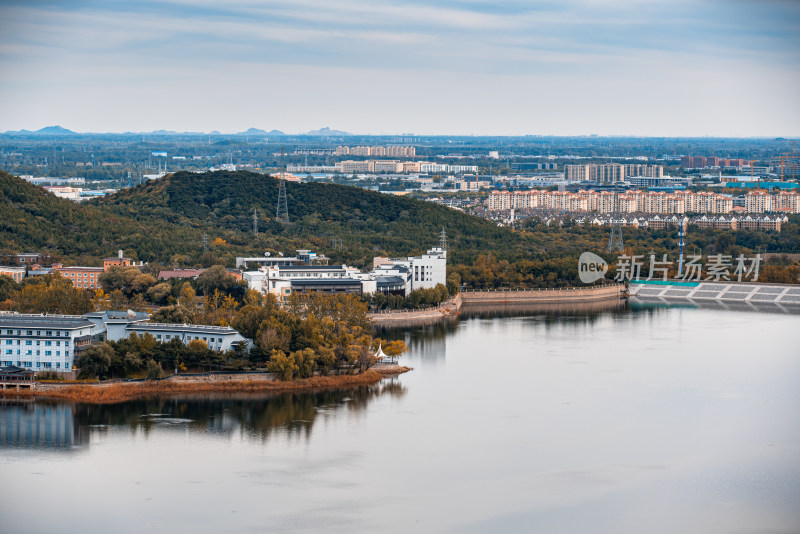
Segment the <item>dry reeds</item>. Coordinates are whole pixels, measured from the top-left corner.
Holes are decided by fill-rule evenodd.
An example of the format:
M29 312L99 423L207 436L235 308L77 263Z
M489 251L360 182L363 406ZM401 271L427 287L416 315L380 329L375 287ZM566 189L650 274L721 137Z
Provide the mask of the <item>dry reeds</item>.
M77 402L100 404L118 403L138 398L212 392L217 393L242 393L308 391L351 387L375 384L383 378L382 374L371 369L361 374L353 375L319 376L306 379L285 382L265 379L261 380L209 381L188 379L139 382L135 383L90 384L57 386L36 390L9 390L0 391L0 396L56 398L66 399Z

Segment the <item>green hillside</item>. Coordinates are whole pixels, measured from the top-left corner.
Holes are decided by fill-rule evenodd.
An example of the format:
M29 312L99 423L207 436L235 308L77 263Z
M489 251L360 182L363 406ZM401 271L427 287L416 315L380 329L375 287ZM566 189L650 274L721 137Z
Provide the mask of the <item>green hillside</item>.
M146 232L143 224L56 197L39 187L0 171L0 251L7 252L43 251L75 257L85 257L97 259L114 251L118 248L131 245Z
M283 225L274 220L278 191L278 181L268 176L253 173L220 171L202 174L181 172L96 201L95 205L105 211L142 222L163 221L182 227L201 229L209 234L209 242L218 237L227 241L227 247L244 248L256 253L269 248L285 251L294 247L312 248L341 260L365 264L378 254L403 255L420 252L438 244L440 230L445 227L456 261L471 261L475 254L489 251L516 257L526 254L525 247L513 233L490 222L428 202L382 194L353 187L319 183L287 183L290 225ZM259 237L252 234L252 217L254 209L259 216ZM334 238L342 239L343 249L339 252L332 248Z
M290 224L284 225L274 220L279 183L271 177L248 172L178 173L82 205L55 197L41 188L0 171L0 248L8 252L46 251L70 260L94 263L121 248L136 260L168 263L181 255L187 264L198 263L203 252L203 234L207 235L208 248L214 255L231 263L235 255L260 254L267 250L290 252L295 248L311 248L338 260L367 266L375 255L404 255L421 252L438 244L440 229L446 228L453 261L471 263L478 254L491 252L502 258L514 259L529 257L532 251L519 236L490 222L428 202L383 194L352 187L318 183L287 183ZM252 235L252 217L254 208L259 216L259 236ZM334 248L334 238L342 240L342 249Z

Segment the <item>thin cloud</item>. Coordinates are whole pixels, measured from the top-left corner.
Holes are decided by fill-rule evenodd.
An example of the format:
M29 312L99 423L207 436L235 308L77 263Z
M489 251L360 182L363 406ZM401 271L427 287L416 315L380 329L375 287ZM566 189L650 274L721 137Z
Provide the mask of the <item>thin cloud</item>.
M15 105L0 104L0 130L24 127L27 115L48 113L50 124L68 113L63 107L93 109L95 87L104 87L103 105L112 106L115 98L126 103L117 115L95 116L95 122L130 114L130 122L146 116L135 94L118 88L133 83L143 91L161 91L160 101L174 103L159 115L194 121L182 108L187 87L196 87L198 79L218 92L236 91L237 82L302 85L303 99L269 88L262 90L284 99L287 119L318 126L323 123L356 131L454 131L462 127L461 114L471 114L471 132L489 129L502 134L493 114L506 113L507 134L541 126L554 133L565 120L585 124L586 132L631 131L644 114L664 122L648 121L650 131L703 129L697 133L752 130L752 134L797 128L797 99L789 96L800 80L800 4L791 2L641 1L632 3L592 0L553 2L450 0L420 3L375 0L215 1L209 0L48 2L9 0L0 7L0 65L14 80L0 87L0 99ZM378 84L384 97L400 103L383 114L353 112L364 102L363 88ZM205 117L247 116L247 110L259 104L239 96L225 113L205 110ZM585 115L599 108L615 110L616 118L592 119ZM309 105L326 101L336 85L337 106ZM678 117L690 110L697 121L683 123ZM758 110L742 119L736 110ZM377 120L395 121L397 127L373 123ZM211 122L206 129L222 129ZM530 98L549 101L531 104ZM407 124L413 116L419 125Z

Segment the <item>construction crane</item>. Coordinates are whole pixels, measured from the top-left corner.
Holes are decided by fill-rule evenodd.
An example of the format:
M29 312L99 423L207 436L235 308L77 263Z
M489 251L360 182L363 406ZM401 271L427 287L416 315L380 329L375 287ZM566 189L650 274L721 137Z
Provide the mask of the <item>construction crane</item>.
M780 157L781 159L781 182L785 181L784 180L784 164L785 160L791 161L792 177L797 179L797 166L800 159L796 151L796 142L792 140L792 151L782 153Z
M751 169L751 182L754 181L754 169L753 164L758 160L749 160L749 164ZM760 182L760 175L759 177L757 189L761 189Z

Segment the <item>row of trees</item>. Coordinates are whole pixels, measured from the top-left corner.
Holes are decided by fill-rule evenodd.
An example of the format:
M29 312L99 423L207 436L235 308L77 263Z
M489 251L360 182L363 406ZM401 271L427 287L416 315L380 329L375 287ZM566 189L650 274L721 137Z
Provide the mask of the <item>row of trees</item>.
M371 295L369 299L370 306L374 309L417 309L437 306L449 298L456 295L459 289L457 279L453 277L448 281L447 285L437 284L434 288L418 289L411 292L406 296L390 294L386 294L378 292Z

